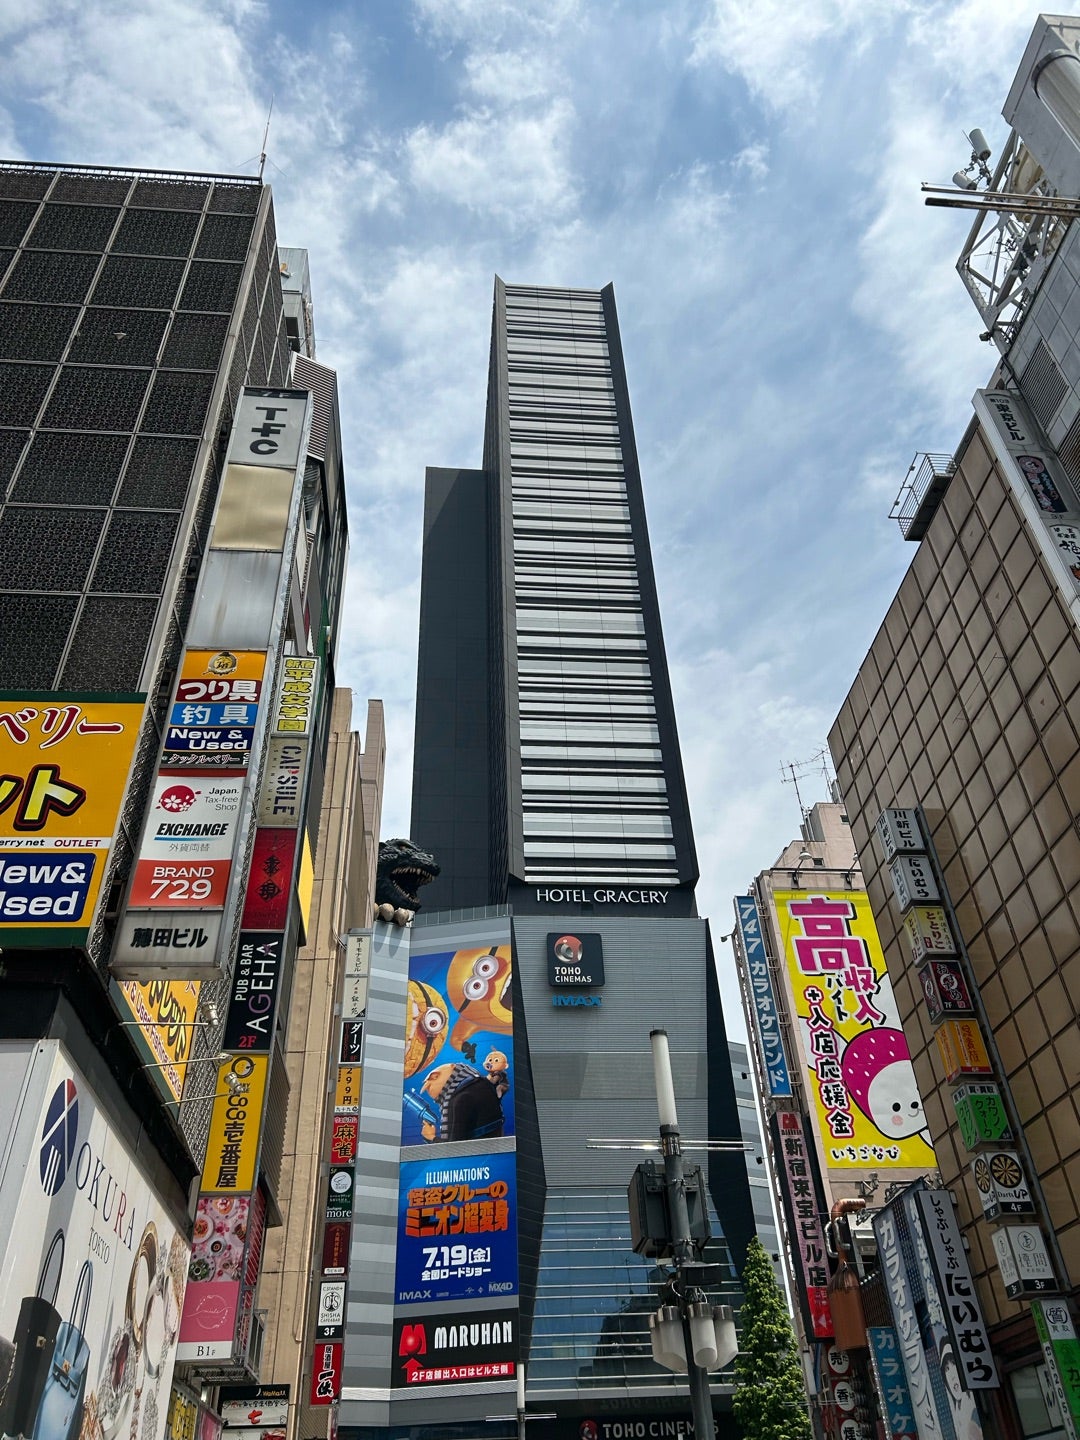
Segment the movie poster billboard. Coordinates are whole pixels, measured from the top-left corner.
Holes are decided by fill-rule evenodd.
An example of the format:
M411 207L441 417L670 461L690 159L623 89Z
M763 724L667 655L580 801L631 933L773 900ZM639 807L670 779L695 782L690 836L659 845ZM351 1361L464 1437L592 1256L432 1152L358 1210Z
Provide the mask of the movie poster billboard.
M0 1410L1 1433L42 1439L87 1434L161 1436L167 1411L189 1260L188 1242L88 1082L57 1041L27 1042L24 1102L17 1119L18 1164L7 1166L2 1181L4 1214L18 1218L8 1229L0 1268L0 1331L10 1366Z
M508 935L506 942L417 954L415 947L410 954L401 1146L420 1144L449 1144L514 1135L514 1081L511 987L511 949Z
M861 891L818 892L798 889L774 894L786 963L807 1071L808 1081L828 1168L927 1168L936 1165L914 1072L866 894Z
M27 946L80 944L91 926L144 712L142 695L108 697L58 693L46 696L0 692L0 933L5 942Z
M517 1295L516 1155L512 1150L497 1153L403 1162L400 1168L400 1181L395 1304L406 1305L465 1299L476 1300Z

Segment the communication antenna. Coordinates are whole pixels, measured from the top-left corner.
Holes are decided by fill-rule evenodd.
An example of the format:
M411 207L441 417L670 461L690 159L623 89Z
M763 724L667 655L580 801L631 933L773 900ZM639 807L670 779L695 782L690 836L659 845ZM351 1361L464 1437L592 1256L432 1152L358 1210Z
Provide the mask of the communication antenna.
M259 157L258 178L262 182L267 158L267 143L275 96L272 94L264 129Z
M829 753L827 747L823 747L816 754L804 761L795 761L782 764L780 770L782 783L793 785L803 822L809 818L810 808L804 804L799 786L799 781L820 773L824 778L827 794L832 795L832 778L829 765Z

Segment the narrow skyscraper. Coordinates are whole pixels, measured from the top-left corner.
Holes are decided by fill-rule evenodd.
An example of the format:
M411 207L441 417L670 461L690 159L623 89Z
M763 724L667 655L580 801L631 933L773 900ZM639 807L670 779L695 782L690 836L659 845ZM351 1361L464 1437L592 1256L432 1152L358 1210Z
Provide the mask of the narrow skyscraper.
M475 1434L475 1423L502 1416L513 1433L516 1385L527 1372L530 1440L611 1434L630 1401L635 1420L676 1427L691 1415L686 1382L652 1361L647 1319L659 1306L664 1267L634 1253L626 1192L638 1155L590 1146L593 1139L657 1135L649 1029L668 1028L682 1130L688 1140L739 1139L740 1125L708 926L696 913L694 889L698 874L661 629L613 292L507 286L496 280L483 469L427 472L412 835L440 864L410 933L374 926L364 1043L399 1069L364 1067L354 1191L365 1199L354 1227L339 1425L349 1435L420 1424L430 1436ZM714 1238L708 1253L725 1275L719 1294L738 1303L736 1273L755 1225L743 1155L704 1154ZM730 1388L719 1374L711 1387L718 1424L730 1423ZM397 1193L387 1193L386 1147L400 1142ZM447 1194L466 1180L478 1199L475 1237L469 1205ZM454 1342L467 1330L478 1337L469 1351ZM446 1223L430 1208L438 1186Z

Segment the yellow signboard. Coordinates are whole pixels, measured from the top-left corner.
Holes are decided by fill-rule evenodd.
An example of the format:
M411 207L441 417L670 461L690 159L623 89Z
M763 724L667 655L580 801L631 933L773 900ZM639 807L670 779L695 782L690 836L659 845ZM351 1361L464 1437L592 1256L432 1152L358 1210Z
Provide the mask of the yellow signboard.
M915 1075L865 892L793 890L774 894L814 1109L828 1168L926 1168L935 1164Z
M137 1023L137 1028L153 1056L154 1066L152 1073L159 1076L174 1099L179 1099L183 1088L186 1065L195 1036L194 1023L201 986L200 982L156 980L150 983L123 982L117 987L128 1017Z
M76 944L84 940L92 923L144 712L144 697L65 694L16 694L0 692L0 937L26 945Z
M218 1070L217 1087L199 1193L208 1194L250 1194L254 1188L269 1060L268 1055L234 1055Z
M356 1113L359 1109L361 1085L361 1066L339 1066L337 1073L335 1100L335 1112Z

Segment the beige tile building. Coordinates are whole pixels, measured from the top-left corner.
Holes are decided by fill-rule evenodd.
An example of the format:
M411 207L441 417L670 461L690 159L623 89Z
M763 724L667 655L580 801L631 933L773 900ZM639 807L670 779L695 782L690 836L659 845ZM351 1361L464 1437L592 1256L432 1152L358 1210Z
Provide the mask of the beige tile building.
M306 943L296 956L285 1056L291 1092L280 1181L282 1225L268 1231L259 1298L268 1311L260 1377L262 1384L290 1384L289 1440L310 1440L327 1435L327 1408L309 1405L319 1275L313 1261L323 1236L320 1205L324 1192L332 1096L329 1091L335 1008L339 998L344 956L341 938L350 928L370 923L385 759L385 736L381 701L368 701L364 737L352 730L352 692L339 688L334 694L317 855Z

